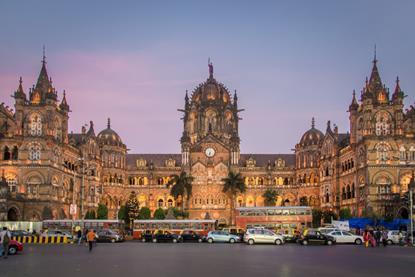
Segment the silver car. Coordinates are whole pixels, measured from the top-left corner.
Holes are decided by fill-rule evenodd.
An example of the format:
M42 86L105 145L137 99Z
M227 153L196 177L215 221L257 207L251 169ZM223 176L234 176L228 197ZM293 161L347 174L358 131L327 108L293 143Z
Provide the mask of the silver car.
M266 243L280 245L285 243L284 237L269 230L260 228L261 229L255 228L251 229L248 229L244 236L244 242L249 243L247 244L252 245L256 243Z
M207 238L207 242L211 243L216 242L226 242L233 243L241 241L239 240L241 239L237 236L225 231L210 231L208 234Z

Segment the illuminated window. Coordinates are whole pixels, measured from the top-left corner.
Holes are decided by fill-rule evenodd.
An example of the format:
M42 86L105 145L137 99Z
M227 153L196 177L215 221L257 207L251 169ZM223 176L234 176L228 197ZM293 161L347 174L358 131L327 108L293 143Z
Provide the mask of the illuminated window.
M36 161L36 160L40 160L41 150L40 145L36 144L32 144L29 148L29 160Z
M31 116L30 121L30 135L35 136L41 136L42 134L42 121L40 116L36 114L35 114Z
M386 162L389 158L389 152L390 148L388 144L384 142L380 142L376 147L377 153L377 157L378 161L382 163Z

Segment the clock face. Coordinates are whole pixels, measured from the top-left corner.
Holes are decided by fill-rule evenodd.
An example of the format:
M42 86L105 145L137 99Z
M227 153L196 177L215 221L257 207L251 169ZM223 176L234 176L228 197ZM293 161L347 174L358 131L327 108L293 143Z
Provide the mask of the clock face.
M206 148L205 153L207 157L213 157L215 154L215 150L213 148L209 147L210 148Z

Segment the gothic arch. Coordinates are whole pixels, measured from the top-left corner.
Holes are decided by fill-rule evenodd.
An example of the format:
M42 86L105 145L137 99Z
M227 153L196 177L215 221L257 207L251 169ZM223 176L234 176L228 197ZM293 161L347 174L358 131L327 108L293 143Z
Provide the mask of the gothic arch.
M21 218L21 214L19 209L15 206L11 206L8 210L7 215L7 221L19 221Z

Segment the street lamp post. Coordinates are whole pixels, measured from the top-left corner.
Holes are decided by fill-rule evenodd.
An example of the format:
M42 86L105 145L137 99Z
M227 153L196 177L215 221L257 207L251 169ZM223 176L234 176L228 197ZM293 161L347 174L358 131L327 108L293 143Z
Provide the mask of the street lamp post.
M413 225L413 189L415 188L414 171L412 171L412 176L411 180L409 184L409 202L410 220L410 231L411 245L412 247L414 242L413 233L414 232Z

